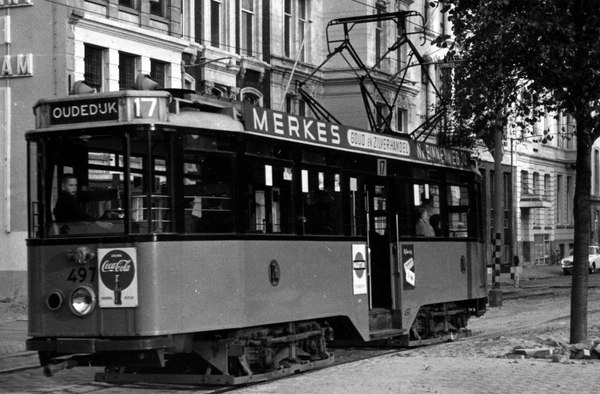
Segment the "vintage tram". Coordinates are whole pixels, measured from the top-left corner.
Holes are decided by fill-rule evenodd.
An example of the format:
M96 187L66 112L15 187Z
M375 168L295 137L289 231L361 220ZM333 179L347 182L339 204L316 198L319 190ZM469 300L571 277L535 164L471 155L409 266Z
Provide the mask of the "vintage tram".
M29 221L28 254L29 350L37 351L46 374L79 365L106 367L95 379L108 382L151 381L183 383L240 384L273 378L329 364L333 358L327 342L427 344L465 335L468 318L485 313L487 296L480 190L481 178L466 153L395 136L371 132L225 100L213 100L184 91L136 91L132 90L40 100L35 106L36 128L26 133L28 143Z

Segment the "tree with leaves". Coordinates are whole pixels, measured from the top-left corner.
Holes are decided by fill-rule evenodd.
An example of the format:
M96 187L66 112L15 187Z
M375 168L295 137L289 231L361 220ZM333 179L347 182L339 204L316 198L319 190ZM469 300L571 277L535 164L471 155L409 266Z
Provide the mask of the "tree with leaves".
M547 113L563 113L571 115L576 121L575 137L577 142L576 181L574 208L574 262L571 303L571 343L577 343L587 339L588 249L590 238L591 147L600 134L600 0L442 0L429 2L431 6L441 7L449 14L448 18L453 24L453 37L438 37L437 44L448 47L454 58L460 60L460 66L456 67L454 77L453 113L454 119L452 141L463 146L477 136L489 146L493 145L495 127L500 120L504 128L514 127L522 131L531 130L534 123Z

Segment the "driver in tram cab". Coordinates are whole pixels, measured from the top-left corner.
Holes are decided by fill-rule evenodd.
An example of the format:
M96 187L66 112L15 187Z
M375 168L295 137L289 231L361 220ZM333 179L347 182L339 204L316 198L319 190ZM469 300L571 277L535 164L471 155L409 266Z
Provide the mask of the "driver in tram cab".
M100 227L106 230L112 230L113 226L112 222L102 221L97 219L86 213L79 203L77 197L78 180L73 174L64 174L61 179L61 189L53 212L57 222L93 222ZM68 226L62 226L60 233L63 234L70 232Z

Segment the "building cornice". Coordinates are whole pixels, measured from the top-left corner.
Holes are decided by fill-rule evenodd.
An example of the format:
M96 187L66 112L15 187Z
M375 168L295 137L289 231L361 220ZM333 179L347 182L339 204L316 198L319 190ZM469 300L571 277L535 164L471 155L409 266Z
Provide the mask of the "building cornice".
M187 40L160 33L155 30L134 26L131 24L120 22L105 18L96 16L95 14L89 13L79 10L74 10L70 16L69 23L74 26L103 34L109 35L118 39L130 40L134 39L141 44L155 47L167 50L182 52L191 45Z

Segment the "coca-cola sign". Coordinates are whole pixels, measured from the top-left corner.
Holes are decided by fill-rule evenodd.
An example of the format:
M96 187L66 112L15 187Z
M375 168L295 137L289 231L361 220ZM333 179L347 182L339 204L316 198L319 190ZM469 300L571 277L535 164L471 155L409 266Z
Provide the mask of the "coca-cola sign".
M127 259L122 259L116 262L108 260L103 261L101 267L101 272L129 272L133 268L131 259L125 260Z
M136 265L136 252L135 248L123 248L119 249L98 249L98 256L100 283L99 289L100 295L100 307L126 307L137 306L137 288Z

